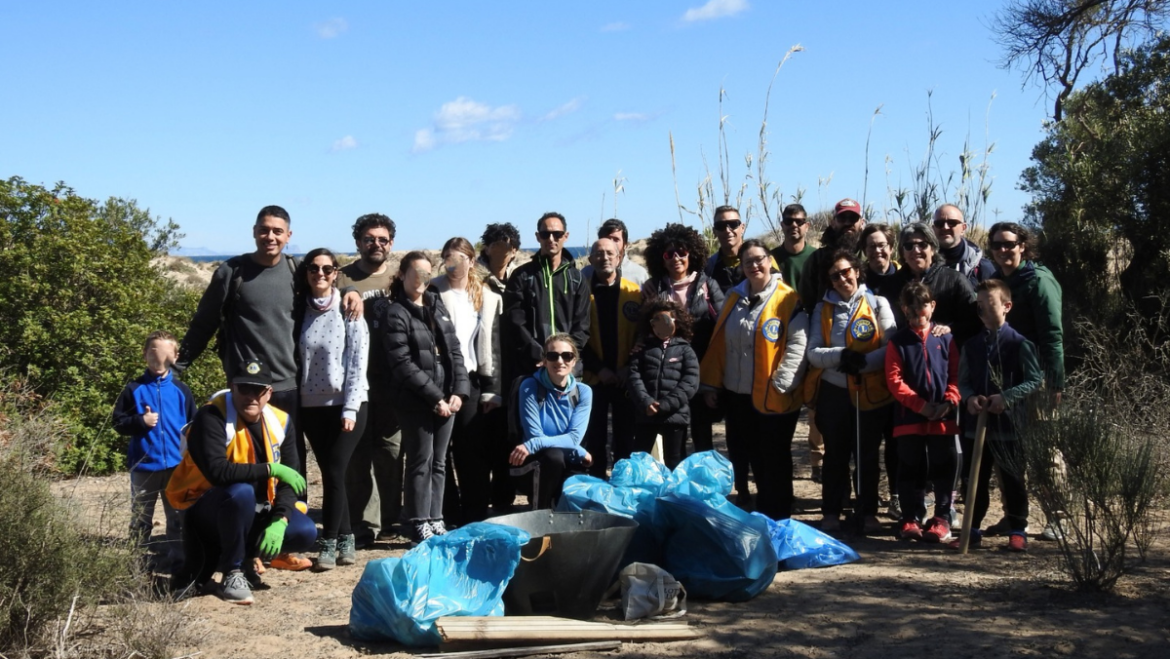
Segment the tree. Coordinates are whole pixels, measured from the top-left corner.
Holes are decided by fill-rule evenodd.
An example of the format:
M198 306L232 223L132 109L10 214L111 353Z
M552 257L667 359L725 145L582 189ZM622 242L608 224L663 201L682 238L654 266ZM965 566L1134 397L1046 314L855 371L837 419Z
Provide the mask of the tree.
M1170 120L1170 36L1137 50L1122 53L1118 72L1069 96L1064 120L1049 127L1047 137L1033 149L1033 165L1023 172L1021 188L1034 196L1027 210L1032 222L1042 225L1045 237L1044 259L1065 286L1075 285L1076 295L1066 296L1066 304L1098 318L1118 289L1149 319L1161 310L1161 297L1170 278Z
M90 468L104 472L123 466L122 440L113 433L108 422L112 406L123 385L142 370L141 343L150 330L182 328L197 304L198 293L181 289L162 277L155 259L178 239L177 224L159 221L131 200L112 198L103 203L81 197L61 182L50 189L15 178L0 181L0 282L0 305L5 317L0 326L0 373L29 380L40 394L53 401L70 422L73 440L63 456L63 468L73 470L88 462ZM187 378L197 396L214 380L198 369Z
M1002 64L1005 68L1017 67L1025 71L1025 84L1032 81L1056 94L1052 117L1057 123L1063 119L1065 105L1086 69L1099 62L1111 62L1114 76L1120 72L1124 50L1156 37L1164 25L1170 10L1170 0L1013 0L995 15L992 26L998 43L1007 50Z

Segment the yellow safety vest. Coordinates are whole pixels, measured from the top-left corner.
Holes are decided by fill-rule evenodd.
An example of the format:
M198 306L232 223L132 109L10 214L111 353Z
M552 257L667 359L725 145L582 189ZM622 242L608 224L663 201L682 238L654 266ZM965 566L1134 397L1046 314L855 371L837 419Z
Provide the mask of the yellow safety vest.
M776 288L760 313L754 333L754 367L752 393L753 406L760 412L767 414L782 414L798 411L802 406L803 388L796 382L792 393L781 393L771 384L771 377L783 359L786 347L788 323L800 305L799 297L796 291L781 281L777 281ZM714 333L701 365L701 382L705 385L722 389L726 358L725 335L725 320L741 296L737 287L730 291L718 318Z
M213 487L192 459L186 445L186 435L183 441L183 456L168 482L165 493L168 500L175 509L184 510L190 507L206 492ZM208 403L215 406L225 417L226 457L231 462L241 464L253 464L257 463L253 440L249 436L246 424L237 423L237 414L228 390L217 392ZM261 444L264 448L268 463L280 462L280 448L285 437L288 414L268 404L263 410L264 440ZM267 497L270 504L275 502L277 479L270 477L267 481Z
M641 288L632 281L622 278L618 283L620 290L618 294L618 334L616 364L619 369L626 365L635 342L640 316L642 301ZM591 328L588 345L595 355L604 357L600 333L596 301L591 292L590 301L590 316ZM600 382L598 374L586 370L583 374L583 381L591 386Z
M849 321L845 334L845 348L864 354L879 349L884 343L884 335L877 318L876 310L871 302L873 296L867 291L861 298ZM859 377L847 377L850 400L859 403L859 409L865 411L876 409L892 402L893 398L888 389L884 369L863 374ZM805 384L805 399L810 407L814 408L818 397L823 368L810 368ZM820 322L824 345L829 346L831 342L833 307L822 302Z

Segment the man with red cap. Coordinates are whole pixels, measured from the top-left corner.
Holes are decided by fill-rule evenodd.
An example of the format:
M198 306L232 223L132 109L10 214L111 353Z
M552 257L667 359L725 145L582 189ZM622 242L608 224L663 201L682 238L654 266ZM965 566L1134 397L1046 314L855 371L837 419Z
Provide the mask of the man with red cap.
M798 292L805 311L810 313L815 306L824 296L830 285L827 279L826 267L834 252L840 249L856 252L858 238L866 224L860 204L855 200L847 198L840 201L835 205L833 218L822 234L820 241L821 246L809 257L803 268L799 282Z

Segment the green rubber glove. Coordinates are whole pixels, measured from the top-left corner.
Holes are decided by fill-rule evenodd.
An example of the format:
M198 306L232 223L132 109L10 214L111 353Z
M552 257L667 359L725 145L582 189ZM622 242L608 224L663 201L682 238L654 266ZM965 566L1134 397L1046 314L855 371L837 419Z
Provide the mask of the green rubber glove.
M261 559L269 559L280 553L285 533L288 523L284 518L277 518L271 523L262 534L259 548Z
M297 495L301 494L305 491L306 485L305 479L295 470L282 464L276 463L270 464L270 473L272 477L290 486Z

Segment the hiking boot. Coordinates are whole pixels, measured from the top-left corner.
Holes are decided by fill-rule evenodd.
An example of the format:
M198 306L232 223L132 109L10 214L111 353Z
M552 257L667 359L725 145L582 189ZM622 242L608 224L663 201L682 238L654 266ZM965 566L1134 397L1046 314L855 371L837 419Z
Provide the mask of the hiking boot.
M433 536L433 532L429 522L425 520L420 520L415 522L411 537L411 547L417 546Z
M1046 525L1039 537L1041 540L1048 541L1056 541L1062 539L1065 533L1059 520L1055 521L1049 521Z
M887 508L887 514L894 519L901 519L902 515L902 512L900 504L900 499L898 495L892 495Z
M337 564L338 546L338 539L319 538L317 542L318 557L315 570L320 571L327 571L335 568Z
M902 539L911 540L923 540L923 530L921 525L915 520L906 520L902 522L899 534Z
M437 536L446 535L448 532L442 519L429 521L429 523L432 535Z
M344 534L339 536L337 546L337 564L343 566L354 565L356 562L356 545L355 536L352 534Z
M238 570L233 570L226 574L216 590L216 594L223 600L232 604L245 605L253 604L254 600L250 586L242 571Z
M978 529L972 529L970 539L968 545L968 550L979 549L982 545L983 532ZM961 548L961 537L955 537L948 545L949 548L957 550Z
M311 568L313 564L311 560L296 555L291 553L282 553L274 557L270 563L271 568L289 571L299 571Z
M841 530L841 523L838 515L834 515L832 516L824 516L820 524L820 530L823 532L836 532Z
M929 521L922 538L924 542L934 543L947 542L952 538L949 521L945 518L936 516Z
M1027 552L1027 537L1022 533L1017 532L1011 534L1008 539L1007 550L1011 552Z

